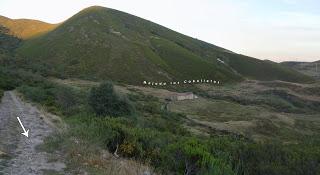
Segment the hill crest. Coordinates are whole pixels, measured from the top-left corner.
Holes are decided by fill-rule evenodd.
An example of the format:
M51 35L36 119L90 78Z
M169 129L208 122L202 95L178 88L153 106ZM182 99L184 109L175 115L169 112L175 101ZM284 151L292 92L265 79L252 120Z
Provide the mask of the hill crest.
M310 78L293 70L284 67L279 64L260 60L242 55L234 53L226 49L196 39L182 34L162 26L127 13L112 9L99 6L93 6L85 9L70 18L52 30L38 37L26 40L18 50L18 52L21 56L30 58L38 61L43 64L50 65L50 69L55 70L67 77L73 77L89 79L111 79L111 80L135 84L140 83L144 80L151 81L158 81L190 79L199 79L203 78L221 80L222 82L233 81L239 81L246 78L262 80L278 80L298 82L303 81L310 81ZM225 64L221 64L218 60L222 60Z
M0 25L8 29L11 35L13 35L21 39L27 39L41 35L52 30L59 25L57 24L52 24L44 22L38 20L28 19L11 19L7 17L1 16L0 17Z

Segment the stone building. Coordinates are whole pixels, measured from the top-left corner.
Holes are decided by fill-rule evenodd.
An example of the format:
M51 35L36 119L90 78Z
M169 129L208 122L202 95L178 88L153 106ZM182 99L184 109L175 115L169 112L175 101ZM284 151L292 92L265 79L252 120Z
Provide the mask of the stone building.
M170 97L170 100L175 101L190 100L191 100L199 98L194 94L192 92L188 92L186 93L179 93L175 94Z

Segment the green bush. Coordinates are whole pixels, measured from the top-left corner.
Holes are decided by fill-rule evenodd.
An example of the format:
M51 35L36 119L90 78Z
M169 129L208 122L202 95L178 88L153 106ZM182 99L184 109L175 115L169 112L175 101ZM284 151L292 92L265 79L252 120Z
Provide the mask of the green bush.
M3 98L4 92L1 88L0 90L0 103L1 101L2 96Z
M127 97L117 94L114 90L113 84L110 82L104 82L106 83L102 83L99 87L96 87L92 88L89 97L89 104L97 115L102 116L106 116L106 115L111 116L118 117L116 116L128 115L132 114L134 112L134 108L130 101L129 101Z
M82 114L71 117L67 120L71 130L67 137L77 137L87 141L90 143L94 143L108 148L110 152L114 153L118 146L117 154L126 157L133 158L145 163L150 164L163 173L174 172L178 174L183 174L186 168L190 169L190 174L206 174L210 175L219 174L234 174L232 171L231 166L227 165L224 161L214 157L209 151L210 151L209 147L198 139L190 137L185 137L177 136L168 129L167 131L160 131L156 129L148 128L142 128L136 127L134 121L130 118L125 118L121 117L113 118L108 117L102 118ZM187 167L185 167L185 161L187 161Z
M80 112L87 111L87 101L86 103L87 98L86 93L81 92L73 88L54 84L49 82L43 81L43 82L31 85L23 85L17 89L28 99L41 104L45 106L51 112L61 115L66 115L66 116L75 114Z
M54 100L53 96L51 96L48 90L49 89L47 89L43 87L34 87L25 85L18 88L18 90L24 94L26 98L27 98L35 102L40 103L46 105L52 105L54 104Z
M4 90L10 90L14 89L14 88L16 84L15 80L9 75L8 74L8 73L0 68L0 88Z
M56 86L53 90L55 101L56 106L61 110L64 115L69 116L67 115L72 115L80 112L81 111L87 111L87 93L85 93L80 90L69 87L63 86Z
M4 90L12 90L18 87L23 85L34 86L41 86L45 83L47 83L46 79L40 75L37 74L26 70L14 67L8 68L10 67L6 67L0 66L0 88Z
M194 138L186 138L178 141L178 142L170 144L166 149L164 154L166 159L163 162L168 170L182 174L190 175L192 174L215 175L228 175L235 174L232 169L227 162L222 159L214 157L212 153L209 152L209 147L198 139Z
M283 145L279 143L256 143L250 140L229 136L195 137L185 132L179 132L177 131L181 124L175 117L182 117L172 114L162 115L155 117L145 117L138 116L139 120L129 117L118 117L114 118L110 117L97 117L91 114L82 113L66 118L66 121L70 127L65 137L67 141L71 138L78 138L90 144L93 143L107 149L113 154L118 146L118 155L135 159L152 166L160 173L167 174L220 175L236 174L243 175L251 174L268 175L315 174L319 174L320 166L320 141L312 138L304 138L309 141L302 144Z

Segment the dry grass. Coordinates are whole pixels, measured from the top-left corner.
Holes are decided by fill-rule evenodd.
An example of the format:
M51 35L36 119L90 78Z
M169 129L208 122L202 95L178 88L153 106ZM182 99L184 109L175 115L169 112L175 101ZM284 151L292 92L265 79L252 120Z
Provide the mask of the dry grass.
M53 82L58 84L70 86L74 88L87 89L92 88L90 87L98 86L100 83L99 82L91 81L76 79L64 79L50 78L49 80Z
M266 105L261 105L253 103L242 104L223 97L236 97L241 100L242 99L261 100L261 98L258 94L262 91L273 90L282 90L303 100L308 100L319 101L319 96L307 94L305 88L317 86L317 84L310 84L306 85L302 84L290 83L278 81L270 82L246 81L241 83L222 87L203 85L197 86L210 94L222 95L222 98L218 98L219 100L212 98L200 98L196 100L188 101L179 101L171 103L169 109L174 112L178 112L186 114L191 123L185 126L192 132L198 134L202 132L206 134L210 134L210 129L217 131L224 131L239 134L258 140L282 138L297 139L302 136L316 134L319 132L320 127L313 125L313 123L320 124L318 119L320 114L302 114L278 112L274 110Z

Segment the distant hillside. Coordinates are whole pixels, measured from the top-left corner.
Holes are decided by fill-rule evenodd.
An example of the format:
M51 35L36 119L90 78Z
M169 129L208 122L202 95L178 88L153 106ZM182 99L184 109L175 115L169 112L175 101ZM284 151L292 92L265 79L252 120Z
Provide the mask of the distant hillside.
M45 33L53 29L58 25L54 24L51 24L43 22L37 20L21 19L11 19L6 17L0 16L0 26L4 27L8 29L10 34L22 39L26 39L37 36L41 34Z
M311 62L282 62L281 64L287 67L293 68L294 69L302 73L315 78L318 79L320 79L320 59L319 61Z
M224 81L238 81L246 78L262 80L280 80L296 82L302 82L311 81L310 77L304 75L275 63L260 60L237 54L222 48L181 34L154 23L126 13L115 10L102 7L91 7L82 11L70 18L53 30L39 37L26 40L18 51L21 56L34 60L34 63L41 63L52 66L52 68L66 76L91 79L112 79L112 80L136 84L144 80L157 81L206 78Z

